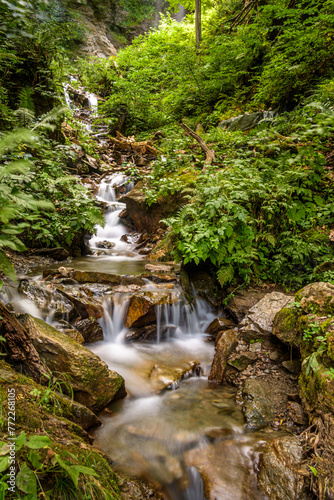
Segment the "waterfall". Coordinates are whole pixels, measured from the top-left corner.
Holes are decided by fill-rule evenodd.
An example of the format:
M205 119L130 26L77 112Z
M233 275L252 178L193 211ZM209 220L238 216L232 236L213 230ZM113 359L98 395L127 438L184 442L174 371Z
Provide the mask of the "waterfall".
M120 343L122 342L124 333L125 333L126 329L124 326L124 319L125 313L129 303L129 298L121 294L115 294L112 298L108 297L103 303L103 308L104 312L103 317L99 321L103 329L105 341L109 342Z

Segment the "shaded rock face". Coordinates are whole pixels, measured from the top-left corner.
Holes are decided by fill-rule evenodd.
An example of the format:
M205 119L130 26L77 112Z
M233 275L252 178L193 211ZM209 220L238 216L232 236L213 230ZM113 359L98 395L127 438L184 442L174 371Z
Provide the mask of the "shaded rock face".
M215 354L211 368L209 380L216 383L222 383L225 373L228 358L238 344L238 341L235 333L230 330L222 333L217 337L216 342L216 347Z
M265 292L254 290L242 290L237 293L227 305L227 309L233 318L237 323L241 322L250 309L257 303L265 296Z
M255 305L250 309L245 317L239 325L239 332L245 340L254 340L256 339L269 340L272 334L275 315L284 307L293 301L293 297L285 295L279 292L273 292L266 295Z
M124 391L124 380L120 375L113 371L109 370L106 364L96 355L41 320L32 317L29 315L25 314L19 316L19 320L27 330L32 341L42 361L51 371L54 375L60 379L62 378L62 374L66 374L65 382L72 386L74 393L74 399L78 402L86 406L94 412L99 412L120 394Z
M86 343L92 343L97 342L103 340L103 330L101 326L95 318L89 317L91 318L77 320L74 325L79 331L82 335Z
M299 470L301 466L303 450L298 438L292 435L281 437L268 441L259 461L258 488L272 500L295 500L300 499L304 483L303 476L300 475Z
M137 231L151 233L155 232L160 227L160 221L176 211L187 201L177 194L167 199L161 199L158 203L154 203L149 208L145 202L144 185L141 181L129 192L119 200L126 204L128 216L132 222Z
M213 336L217 336L219 333L227 330L236 327L236 325L233 321L223 317L218 317L213 320L207 328L205 332Z
M198 267L190 266L186 265L186 272L188 273L190 284L190 288L189 293L193 293L191 288L191 284L194 287L199 296L205 299L212 307L217 308L220 306L220 287L216 278L208 272Z
M258 125L260 121L264 120L269 121L274 117L274 111L260 111L258 112L242 115L225 120L219 123L218 127L226 129L233 131L235 130L239 130L243 131L252 129Z

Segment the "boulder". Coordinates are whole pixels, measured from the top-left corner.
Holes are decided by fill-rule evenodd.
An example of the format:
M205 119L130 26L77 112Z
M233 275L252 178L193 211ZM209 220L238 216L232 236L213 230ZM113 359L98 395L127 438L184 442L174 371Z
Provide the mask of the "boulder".
M234 332L229 330L222 333L216 338L215 353L209 376L209 381L217 383L222 383L225 374L227 362L229 356L234 350L238 344L238 340Z
M219 123L218 127L226 129L233 131L237 130L244 131L249 130L257 126L259 122L264 120L269 121L274 117L274 111L260 111L258 112L241 115L222 121Z
M77 315L84 319L92 317L98 319L103 316L103 308L101 304L96 301L91 297L87 297L81 292L74 291L73 290L71 294L66 292L62 289L58 288L59 293L68 299L74 306Z
M21 324L26 328L34 346L38 353L43 363L50 369L53 374L61 380L62 379L73 388L74 396L75 401L79 402L95 412L99 412L120 395L124 396L124 380L120 375L113 371L109 370L106 364L98 356L46 323L27 314L23 314L18 317Z
M275 416L272 401L272 389L269 383L261 379L249 378L244 383L242 390L242 395L244 403L243 408L248 428L259 429L265 427L273 420Z
M273 329L272 333L282 342L285 344L292 345L296 344L298 336L298 315L294 309L290 307L284 307L276 314L273 323Z
M197 267L187 265L186 270L188 274L191 285L191 288L194 287L198 295L206 300L212 307L217 308L221 307L220 294L220 286L215 276L212 275L204 270Z
M91 317L89 318L76 320L74 325L76 329L80 332L84 339L85 343L92 343L97 342L103 340L103 330L101 326L95 318Z
M247 314L239 325L239 332L246 341L255 340L255 339L270 340L272 334L275 315L283 308L293 301L293 297L285 295L279 292L271 292L273 293L266 294L257 304L250 308Z
M260 456L259 464L258 483L259 489L272 500L296 500L302 498L302 493L304 481L303 477L300 473L303 451L302 447L297 436L288 435L269 440Z
M160 227L160 221L178 210L183 205L186 203L186 199L178 193L167 198L163 198L157 202L149 206L146 203L145 187L143 181L137 183L133 189L120 199L120 202L125 203L129 217L137 231L151 233L155 232Z
M156 306L160 305L171 304L177 301L177 295L169 292L158 291L160 292L142 291L131 296L128 309L126 315L125 326L128 328L134 327L139 328L156 322Z
M318 282L320 283L313 283L304 287L304 288L297 292L295 296L295 301L300 302L300 306L304 312L308 313L317 314L322 314L330 316L334 315L334 284L328 283Z
M232 299L228 304L226 308L233 318L237 323L241 322L250 309L257 303L265 296L265 292L256 290L241 290L236 293Z

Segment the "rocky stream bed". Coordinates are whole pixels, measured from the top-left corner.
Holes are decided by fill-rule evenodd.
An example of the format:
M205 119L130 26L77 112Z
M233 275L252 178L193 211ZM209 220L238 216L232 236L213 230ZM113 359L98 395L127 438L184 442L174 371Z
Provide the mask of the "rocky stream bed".
M317 320L326 335L333 335L334 285L316 282L291 296L272 286L238 291L224 310L218 307L211 277L202 270L189 275L169 259L162 240L165 230L158 221L174 207L173 202L149 209L145 207L141 185L134 186L120 166L121 161L113 160L104 173L86 174L84 182L89 185L105 208L106 225L89 240L89 255L72 259L65 252L50 256L11 256L19 274L19 287L7 285L1 291L2 310L5 314L0 330L7 340L12 367L2 361L0 372L4 390L13 383L26 406L19 411L18 422L22 428L50 433L59 446L70 446L77 457L92 452L98 471L104 470L105 480L115 481L111 468L118 474L121 498L168 498L178 500L271 499L284 500L313 498L314 480L309 464L328 477L320 498L333 498L332 434L334 385L330 372L334 359L332 348L319 352L316 370L309 369L309 345L303 341L302 327ZM74 401L62 395L62 409L51 413L38 406L31 395L31 386L39 387L36 377L34 382L17 372L29 373L29 361L11 340L10 331L23 331L34 357L34 366L69 382L73 390ZM133 155L152 155L152 151L133 148L135 140L125 141ZM97 170L96 162L82 158L81 164ZM106 158L113 153L103 142ZM142 478L151 485L135 480L129 477ZM100 130L98 140L104 141L104 132ZM157 262L157 256L168 261Z

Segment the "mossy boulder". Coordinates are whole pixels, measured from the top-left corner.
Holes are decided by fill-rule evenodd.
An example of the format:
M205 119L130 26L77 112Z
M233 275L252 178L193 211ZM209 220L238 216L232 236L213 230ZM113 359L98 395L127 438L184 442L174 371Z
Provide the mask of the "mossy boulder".
M276 314L274 319L273 326L273 335L277 336L283 343L291 345L295 344L298 334L298 328L297 323L298 317L295 310L290 307L285 307Z
M334 285L327 283L323 282L319 282L308 285L296 293L295 297L295 301L300 303L301 308L307 313L331 315L334 315Z
M305 359L302 365L302 371L299 379L300 393L304 408L310 413L317 413L320 411L324 413L332 413L334 416L334 372L331 373L330 369L330 365L326 365L326 360L324 360L318 355L312 355Z
M176 193L172 196L161 198L155 203L149 206L146 203L145 187L143 181L137 183L133 189L119 200L126 204L128 216L138 232L146 232L150 234L156 231L160 225L160 221L178 210L183 205L186 203L186 199L181 194Z
M113 371L109 370L107 365L98 356L67 336L46 323L27 314L17 316L19 320L26 329L42 361L51 371L55 376L69 384L73 389L75 400L91 409L93 412L99 412L120 395L125 396L124 381L120 375Z

